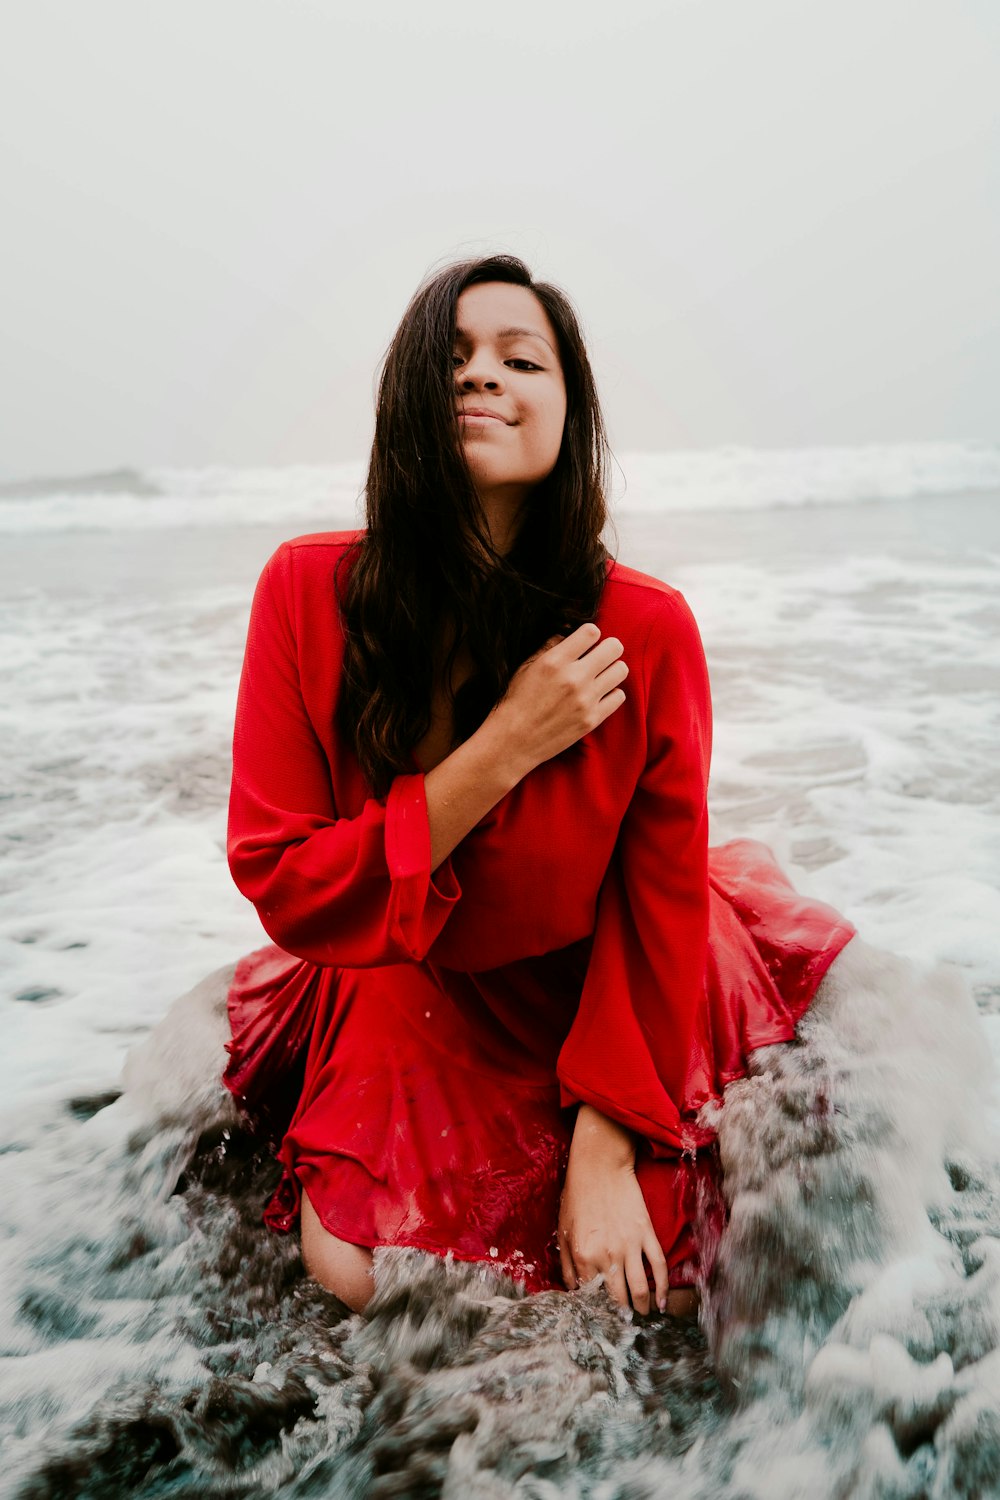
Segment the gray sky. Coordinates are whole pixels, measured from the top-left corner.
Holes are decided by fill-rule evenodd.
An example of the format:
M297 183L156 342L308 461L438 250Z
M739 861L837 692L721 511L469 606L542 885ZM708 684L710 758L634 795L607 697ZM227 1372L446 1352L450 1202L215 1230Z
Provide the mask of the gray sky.
M507 0L495 5L419 0L28 0L9 6L0 59L0 168L3 196L0 478L146 464L322 462L362 456L370 439L373 372L412 289L432 263L488 248L512 249L569 291L582 312L618 449L1000 438L1000 7L995 0L610 0Z

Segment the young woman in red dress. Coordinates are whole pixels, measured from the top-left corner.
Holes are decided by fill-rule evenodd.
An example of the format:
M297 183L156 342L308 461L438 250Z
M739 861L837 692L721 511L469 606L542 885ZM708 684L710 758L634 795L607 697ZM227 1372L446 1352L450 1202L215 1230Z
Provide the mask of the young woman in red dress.
M710 1132L695 1123L699 1107L743 1073L752 1049L790 1039L823 974L854 932L833 910L796 895L761 845L743 841L708 850L709 685L702 645L686 601L668 585L612 561L604 548L606 443L592 372L571 303L510 256L448 266L417 291L385 357L367 487L366 531L305 535L283 544L265 566L253 602L236 718L229 840L230 869L274 943L241 961L227 999L233 1034L226 1082L251 1115L270 1123L285 1174L264 1216L274 1229L290 1229L299 1217L306 1270L360 1311L373 1292L372 1248L398 1244L493 1264L533 1290L603 1276L611 1297L642 1312L690 1307L703 1246L693 1224L719 1174Z

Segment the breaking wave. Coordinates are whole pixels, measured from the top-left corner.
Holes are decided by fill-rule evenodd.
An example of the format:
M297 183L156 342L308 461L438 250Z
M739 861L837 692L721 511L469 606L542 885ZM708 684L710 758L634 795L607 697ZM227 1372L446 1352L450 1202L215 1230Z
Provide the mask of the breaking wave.
M613 478L613 503L619 514L690 511L759 510L820 504L857 504L1000 489L1000 445L939 443L784 449L728 448L620 455ZM322 466L292 465L272 468L126 469L65 479L36 479L0 484L0 532L17 533L87 530L126 530L200 526L312 524L315 530L356 525L364 479L363 463Z

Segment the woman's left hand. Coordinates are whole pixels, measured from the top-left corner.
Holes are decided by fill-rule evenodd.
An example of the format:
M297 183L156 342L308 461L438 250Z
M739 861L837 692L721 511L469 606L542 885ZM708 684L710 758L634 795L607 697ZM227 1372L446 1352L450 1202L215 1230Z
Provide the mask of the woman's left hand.
M634 1144L630 1133L586 1104L580 1108L572 1142L560 1209L558 1241L564 1281L570 1290L602 1273L610 1297L622 1306L632 1305L638 1313L648 1313L652 1307L644 1258L653 1274L656 1305L662 1312L666 1307L669 1283L665 1257L654 1231L634 1169Z

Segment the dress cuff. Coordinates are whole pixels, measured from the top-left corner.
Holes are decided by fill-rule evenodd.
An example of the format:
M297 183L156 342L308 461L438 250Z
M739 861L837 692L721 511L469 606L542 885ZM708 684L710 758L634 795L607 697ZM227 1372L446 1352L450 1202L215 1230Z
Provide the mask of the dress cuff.
M431 874L431 843L423 774L397 775L387 796L385 824L385 853L391 884L389 921L399 942L413 959L422 962L462 893L449 857Z

